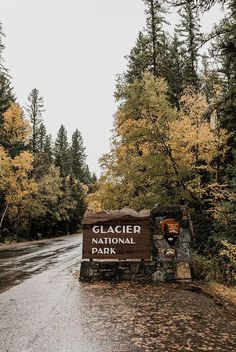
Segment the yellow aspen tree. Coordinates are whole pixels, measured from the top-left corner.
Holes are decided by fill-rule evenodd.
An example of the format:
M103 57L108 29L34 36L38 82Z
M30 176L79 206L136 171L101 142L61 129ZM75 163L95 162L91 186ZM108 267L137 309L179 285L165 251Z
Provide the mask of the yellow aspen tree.
M17 104L11 103L10 107L3 115L3 121L1 135L1 139L5 142L10 145L13 145L26 141L29 136L31 132L31 129L29 125L29 122L23 118L23 111L21 107Z
M15 158L11 158L4 149L3 147L0 147L0 189L3 193L4 197L4 205L0 219L0 227L2 226L4 218L6 215L7 211L12 212L15 207L20 206L21 201L28 195L37 191L37 183L29 177L29 173L32 169L33 157L30 153L26 151L22 152L17 156Z
M31 130L30 129L29 124L23 117L23 112L20 106L12 103L9 109L4 114L1 135L1 139L6 146L10 148L7 149L0 145L0 189L2 193L3 205L2 203L0 218L0 228L2 227L4 219L7 213L12 211L15 207L19 206L21 201L29 194L36 191L37 187L35 181L31 179L29 174L33 167L33 155L27 151L22 151L17 154L17 147L12 156L8 151L12 151L12 146L16 146L20 143L24 143L29 136Z
M186 184L188 185L188 189L200 195L205 193L204 187L206 186L201 175L202 172L208 173L211 177L212 182L216 182L216 176L217 170L215 161L217 157L223 157L225 152L226 138L226 132L222 129L218 128L212 124L212 119L207 119L205 113L208 107L208 104L205 96L200 93L195 92L192 88L188 88L183 95L180 102L181 107L177 119L170 121L169 126L168 143L172 151L172 155L181 171L182 174L186 176Z

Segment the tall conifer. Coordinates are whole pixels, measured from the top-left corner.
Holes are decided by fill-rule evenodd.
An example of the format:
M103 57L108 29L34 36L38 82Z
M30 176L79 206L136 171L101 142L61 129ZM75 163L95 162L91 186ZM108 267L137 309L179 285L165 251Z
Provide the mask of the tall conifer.
M61 175L61 176L65 176L69 175L71 168L70 158L69 147L67 136L67 132L64 126L62 124L57 134L57 137L55 143L55 147L54 151L55 157L55 166L59 167Z
M134 47L132 49L130 53L126 58L128 61L127 70L125 74L125 78L127 82L127 83L131 83L135 80L138 79L142 79L145 71L151 71L152 63L152 54L151 50L150 39L148 35L140 31Z
M81 133L76 129L72 136L72 142L70 150L71 166L72 175L82 182L84 181L85 177L85 161L86 157L85 152L85 148L83 143L83 139Z
M143 0L145 5L145 12L147 17L146 20L146 28L151 45L152 50L151 54L152 68L153 74L156 76L163 76L161 69L162 60L161 59L163 54L164 44L163 39L165 39L163 25L165 21L164 15L166 12L160 0Z
M42 113L44 110L44 101L42 96L40 96L38 89L34 88L30 93L28 97L28 103L26 109L27 112L31 123L32 131L32 136L30 142L30 149L32 152L34 154L38 152L40 148L40 140L39 142L40 134L40 128L42 121Z
M177 26L184 50L184 59L185 63L184 72L184 81L185 85L191 85L199 89L198 64L198 58L199 54L198 49L201 42L202 36L200 30L200 21L198 11L198 9L192 1L188 0L178 11L181 18L180 26Z
M11 86L10 80L7 69L4 67L3 56L3 52L5 48L5 46L3 40L5 36L2 26L1 21L0 24L0 125L2 124L3 120L3 113L7 111L7 110L10 106L12 102L15 102L15 97L13 93L13 89Z

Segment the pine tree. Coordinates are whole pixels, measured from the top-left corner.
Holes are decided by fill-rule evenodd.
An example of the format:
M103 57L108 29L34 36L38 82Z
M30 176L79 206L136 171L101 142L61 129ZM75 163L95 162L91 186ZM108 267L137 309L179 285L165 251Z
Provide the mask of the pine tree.
M42 121L42 113L44 110L44 101L42 96L40 96L39 92L35 87L30 93L28 97L28 101L29 103L27 105L26 110L28 114L32 129L32 137L30 141L30 149L32 152L34 154L38 152L40 148L39 141L40 132L40 128Z
M84 172L84 183L87 185L91 185L93 182L93 178L88 165L85 165Z
M191 3L196 6L196 5L203 11L207 11L211 9L212 7L213 6L218 3L219 4L223 5L228 2L226 1L228 0L172 0L173 5L177 6L181 6L185 3Z
M81 133L76 129L72 136L72 142L70 150L71 166L72 175L79 180L81 181L79 182L84 182L85 180L85 163L86 157L85 152L85 148L83 143L83 139Z
M209 103L214 99L216 87L218 87L222 86L222 81L219 74L215 68L211 68L209 62L209 58L205 53L202 57L202 65L200 81L201 89L204 92L208 102Z
M128 61L128 68L124 75L118 77L115 95L118 101L121 98L125 98L126 84L132 83L136 80L141 80L143 77L145 72L151 72L157 77L162 77L166 79L170 85L169 93L172 101L176 104L176 85L178 88L178 82L174 81L175 73L173 70L175 63L172 62L172 45L168 35L164 30L164 24L167 24L164 16L167 12L161 1L155 0L143 0L145 5L146 23L146 27L142 33L140 31L135 45L127 57Z
M74 203L74 207L70 212L69 216L70 220L70 233L76 233L79 229L81 226L81 222L83 218L83 216L86 210L86 207L83 190L79 181L70 177L70 181L69 179L70 185L71 197Z
M170 45L169 60L169 73L168 80L171 100L175 106L179 107L179 102L181 95L183 91L183 70L184 64L182 56L182 50L180 41L177 33L175 32L174 38L173 39Z
M61 183L61 196L59 200L58 209L59 220L56 225L56 231L64 233L73 233L77 232L80 226L83 215L86 209L84 198L84 193L80 182L71 176L62 178Z
M163 54L163 50L165 47L163 40L165 38L164 34L163 25L165 22L164 15L166 12L160 0L143 0L146 7L145 11L147 18L146 23L146 27L148 35L151 45L151 53L152 69L154 76L163 76L162 68L163 60L162 62Z
M94 171L91 176L91 179L93 183L97 182L97 177Z
M228 2L229 18L222 20L220 24L216 29L216 32L219 33L215 49L220 53L218 60L221 66L220 71L221 76L223 76L223 100L219 107L221 112L221 125L229 131L228 146L228 151L226 161L226 168L227 180L235 189L236 181L236 171L235 167L236 157L236 128L235 130L236 122L236 0L232 0Z
M44 150L44 148L45 146L47 133L45 125L41 122L41 123L38 129L38 150L41 154Z
M199 55L198 50L202 37L200 30L200 22L199 18L198 9L192 1L188 0L185 3L178 12L181 18L180 24L178 27L178 31L180 35L184 49L184 58L185 62L184 73L184 81L185 85L191 85L195 87L195 88L199 88L198 65L198 57Z
M3 37L4 39L5 35L3 32L2 25L0 22L0 126L3 122L3 114L7 111L11 104L15 102L15 97L13 93L13 89L11 85L7 71L3 64L3 57L2 55L5 48L5 46L3 42Z
M52 138L51 136L46 134L46 129L45 127L42 123L39 129L39 147L37 152L34 156L34 163L33 174L35 178L39 180L46 176L48 173L49 168L53 165L53 145Z
M53 162L53 143L52 136L50 135L46 135L45 140L44 149L43 147L43 152L45 156L45 157L48 161L49 164L52 164Z
M5 46L3 42L3 37L5 37L5 34L4 34L1 22L0 23L0 63L2 66L2 59L3 61L2 56L2 54L5 48Z
M85 170L85 183L88 187L88 194L90 194L96 191L97 189L97 177L95 173L91 173L89 168L87 164Z
M13 89L11 86L11 85L10 81L8 77L4 72L0 72L0 126L3 122L3 115L10 107L11 103L14 103L16 99L13 93Z
M125 79L127 83L131 83L135 80L138 79L142 79L143 75L145 71L151 71L152 59L150 40L150 39L147 35L140 31L134 47L132 49L130 53L126 58L128 61L127 70L125 74Z
M133 83L135 79L142 80L145 71L151 72L156 76L167 78L168 67L166 57L168 49L167 41L167 37L164 31L163 26L165 22L164 15L166 11L159 0L143 0L145 5L146 23L146 27L144 32L139 32L135 45L127 57L128 63L127 71L124 75L124 79L125 83ZM122 91L122 82L116 86L118 87L117 91ZM119 99L119 94L116 93Z
M54 151L55 159L55 166L59 167L61 175L62 176L68 176L71 170L70 154L68 141L67 136L67 132L64 126L62 124L57 134L57 138L56 138Z

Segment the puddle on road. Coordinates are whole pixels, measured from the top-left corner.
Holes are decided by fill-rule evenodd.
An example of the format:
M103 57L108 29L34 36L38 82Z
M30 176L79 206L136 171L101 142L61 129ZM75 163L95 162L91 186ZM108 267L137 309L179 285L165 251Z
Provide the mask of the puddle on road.
M22 248L5 249L0 249L0 259L9 259L22 256L28 254L36 252L39 248L40 245L34 245L34 246Z
M19 248L5 249L6 248L0 249L0 259L9 259L17 257L20 257L29 254L33 254L36 252L45 248L45 250L52 245L52 242L44 242L46 243L42 243L32 244L28 246L21 248L22 247ZM55 243L57 242L61 242L63 240L56 240Z
M236 327L235 318L223 308L216 305L214 301L199 293L184 290L176 284L160 285L145 285L124 283L120 284L100 283L96 284L80 284L79 297L80 314L83 318L82 325L84 335L95 343L101 340L105 352L153 352L195 351L236 351L236 338L235 331Z
M1 273L0 278L0 293L1 293L12 287L17 285L21 283L25 280L28 279L34 275L40 273L48 268L48 264L44 266L39 268L30 267L26 270L20 270L8 271L8 273L3 275Z

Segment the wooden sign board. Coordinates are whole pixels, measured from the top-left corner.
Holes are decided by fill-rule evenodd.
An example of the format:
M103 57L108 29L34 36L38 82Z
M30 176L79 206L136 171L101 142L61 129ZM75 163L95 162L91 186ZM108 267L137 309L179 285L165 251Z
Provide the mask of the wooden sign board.
M140 259L149 260L151 255L150 217L146 213L128 214L120 211L112 214L104 212L86 215L83 221L83 252L82 259Z

